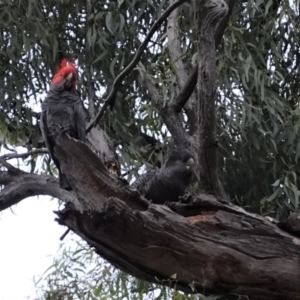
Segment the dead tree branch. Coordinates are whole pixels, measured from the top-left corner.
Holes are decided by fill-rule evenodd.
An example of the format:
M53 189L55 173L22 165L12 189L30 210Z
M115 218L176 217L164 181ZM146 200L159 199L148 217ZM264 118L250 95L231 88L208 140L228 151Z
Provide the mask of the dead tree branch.
M40 195L49 195L56 198L61 199L62 201L74 203L80 212L80 206L78 202L74 193L66 191L60 188L58 182L56 178L52 176L40 175L29 173L24 172L18 169L16 169L20 172L10 171L0 171L0 184L5 186L0 192L0 211L8 208L18 203L24 199L28 197Z
M245 212L242 208L226 203L219 202L211 195L200 195L192 200L190 204L173 203L170 208L160 205L153 205L143 198L125 182L109 174L99 157L84 144L62 135L56 150L56 154L63 163L72 187L76 187L75 192L68 192L59 188L58 181L54 177L31 174L24 172L20 173L5 171L0 171L0 184L6 185L0 194L0 211L30 196L47 194L73 204L57 213L59 223L66 226L90 244L96 252L118 268L141 279L173 287L186 292L212 293L221 295L232 294L242 294L253 300L290 299L300 300L300 287L298 283L300 268L299 264L300 240L295 236L283 231L263 217ZM293 217L292 227L299 228Z
M177 96L174 100L172 104L174 108L174 110L178 113L182 110L185 105L190 98L194 91L195 87L197 83L198 71L198 67L196 68L194 68L191 76L187 78L185 84ZM193 131L192 129L191 134L193 134L194 130ZM196 101L192 101L193 103Z
M220 44L230 18L235 4L236 2L236 0L227 0L228 10L228 11L225 17L219 22L215 31L214 37L215 39L215 48L217 49L219 45Z
M109 176L100 159L90 151L87 145L62 136L55 153L64 164L64 169L69 171L67 175L83 208L81 213L69 207L57 213L59 223L65 225L94 247L97 253L122 270L135 276L149 281L172 286L184 291L204 293L226 294L230 293L246 295L251 299L261 300L272 299L300 299L300 287L297 283L300 271L299 261L300 240L282 230L262 217L248 213L238 207L218 202L211 196L203 195L193 199L191 204L172 204L173 212L165 206L153 205L142 198L124 182ZM176 275L176 280L170 279Z
M179 16L179 8L176 8L171 14L168 20L167 32L168 40L168 47L172 63L176 71L176 76L180 91L184 86L187 79L187 73L185 65L182 58L183 54L181 47L180 36L180 31L178 22ZM170 3L172 4L177 1L171 0Z
M23 173L23 171L15 167L8 163L5 159L0 157L0 165L1 165L6 168L9 172L14 173Z

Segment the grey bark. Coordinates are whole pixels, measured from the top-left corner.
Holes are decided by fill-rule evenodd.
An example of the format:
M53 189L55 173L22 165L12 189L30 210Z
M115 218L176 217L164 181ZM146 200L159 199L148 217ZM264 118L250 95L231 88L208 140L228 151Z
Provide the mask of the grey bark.
M41 194L48 194L69 203L66 209L57 213L59 223L67 226L91 245L97 253L122 270L139 278L169 286L188 292L225 295L232 294L247 295L248 299L260 300L287 299L300 299L300 287L298 283L300 275L299 255L300 251L300 239L282 230L263 217L248 213L242 209L226 202L217 201L213 196L203 194L191 199L191 204L182 204L174 203L169 207L151 204L128 186L128 184L112 175L107 171L99 157L84 144L62 135L55 149L55 154L63 164L74 192L70 192L60 189L57 181L54 177L30 174L4 164L8 171L0 171L0 184L5 186L0 195L0 211L29 196Z
M170 55L170 58L174 67L178 85L180 91L178 96L174 100L172 104L176 112L179 113L184 106L188 117L188 121L190 130L189 131L191 135L195 132L197 121L197 113L195 104L197 96L194 92L194 88L191 88L191 85L197 85L192 81L189 85L185 86L189 79L188 72L182 58L184 54L181 48L180 35L179 21L180 13L180 7L173 11L168 20L167 34L168 38L168 47ZM182 100L191 98L191 101L187 102ZM171 0L170 3L172 4L176 0ZM182 94L186 95L186 99Z
M58 213L58 220L83 238L102 256L117 267L135 276L149 281L173 286L184 291L225 294L230 293L246 295L251 299L300 299L300 286L298 282L300 274L299 256L300 240L282 230L264 218L247 212L226 202L220 204L213 196L201 195L193 199L191 205L173 204L169 207L151 204L129 188L127 184L108 174L99 158L83 144L62 136L56 149L56 154L69 172L69 179L84 210L82 214L70 208ZM194 286L194 291L190 285Z
M215 118L216 76L216 53L211 49L215 49L215 31L218 23L223 17L227 15L228 9L227 4L222 0L204 0L200 1L195 1L195 7L197 23L198 51L198 100L197 107L199 122L197 134L193 137L198 148L199 173L201 188L205 193L213 194L218 196L225 197L223 189L219 180L217 158L217 144L215 126Z
M189 147L190 143L190 138L188 134L184 129L180 120L177 113L174 108L170 103L164 103L162 95L156 87L154 82L150 75L146 71L143 65L140 63L141 68L140 69L140 75L141 73L140 80L141 84L146 88L150 96L151 101L153 106L159 110L161 117L171 134L174 140L176 145L184 146Z

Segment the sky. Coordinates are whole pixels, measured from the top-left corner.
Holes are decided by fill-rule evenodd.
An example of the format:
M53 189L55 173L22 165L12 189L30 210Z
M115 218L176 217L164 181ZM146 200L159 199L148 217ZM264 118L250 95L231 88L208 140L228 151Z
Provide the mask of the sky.
M0 300L11 300L34 299L35 293L33 278L35 276L41 276L52 263L53 257L58 249L60 244L59 238L65 232L65 227L59 225L54 221L55 217L53 210L57 210L56 200L50 201L50 197L42 197L31 197L24 200L15 206L0 213L0 280L1 284L0 293Z
M12 207L0 212L0 300L12 300L35 299L34 276L40 277L53 262L53 258L59 248L60 243L60 238L66 230L66 227L61 226L54 220L56 216L53 211L58 210L57 200L46 196L41 196L27 198ZM26 171L27 167L19 159L20 168ZM0 155L2 155L10 152L2 148ZM18 147L17 152L26 152L26 149ZM9 162L14 165L17 160L10 160ZM64 241L65 243L68 239L68 235Z

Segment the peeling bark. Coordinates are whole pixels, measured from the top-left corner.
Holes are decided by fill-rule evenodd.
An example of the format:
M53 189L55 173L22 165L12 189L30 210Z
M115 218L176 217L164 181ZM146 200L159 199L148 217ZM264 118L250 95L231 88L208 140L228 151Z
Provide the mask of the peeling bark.
M103 257L117 267L135 276L149 281L173 286L181 290L191 292L246 295L251 299L300 299L300 286L298 282L300 275L299 255L300 251L300 239L283 231L263 217L248 213L240 208L224 202L217 201L213 196L201 195L192 199L190 204L173 203L169 207L151 204L140 196L125 183L108 173L99 159L86 145L63 136L59 141L56 152L60 160L65 162L64 168L68 171L68 178L84 210L83 214L69 207L57 213L59 223L67 226L91 245ZM196 290L191 290L191 283Z
M59 198L67 203L66 208L57 213L59 223L67 226L91 245L97 253L122 270L139 278L169 286L188 292L225 295L231 294L246 295L243 299L265 300L278 299L300 299L300 265L299 261L300 239L283 230L265 218L245 212L243 209L209 195L203 194L188 199L189 204L172 203L168 206L154 205L143 198L124 181L109 173L99 157L84 144L65 135L58 139L58 145L55 149L56 154L63 163L74 192L68 192L59 188L57 179L52 177L27 173L5 165L9 170L0 172L0 184L5 186L0 195L0 211L29 196L45 194ZM299 226L299 219L293 214L287 223L287 230L292 231L294 227L297 235Z
M109 172L116 175L120 175L120 168L117 156L116 155L113 143L112 142L104 130L103 130L98 126L94 126L87 135L88 143L89 145L101 158Z
M110 162L115 160L114 152L105 133L99 128L90 127L89 140L95 151L90 150L88 146L65 135L58 137L58 143L54 150L62 165L74 192L68 192L59 188L57 180L50 176L30 174L19 170L8 164L3 157L0 162L8 171L0 171L0 184L4 186L0 194L0 210L7 208L27 197L35 195L50 195L66 202L66 208L57 213L59 223L65 225L90 244L97 253L122 270L139 278L169 286L188 292L210 293L222 295L245 295L244 299L264 300L279 299L300 299L300 269L299 256L300 246L299 233L300 223L297 216L291 215L285 229L293 234L284 231L265 218L247 212L221 199L222 193L219 182L216 156L214 99L215 93L215 71L214 34L222 31L215 31L219 15L211 12L215 4L223 6L221 0L203 0L195 3L198 12L199 64L198 75L199 95L199 124L198 136L194 136L194 144L198 143L201 182L205 193L189 199L188 204L172 203L168 206L154 205L142 197L123 180L118 178L108 171ZM158 92L152 82L145 77L147 86L153 102L159 108L163 118L174 138L181 144L186 143L189 137L182 127L174 108L163 105ZM217 198L206 193L216 194Z

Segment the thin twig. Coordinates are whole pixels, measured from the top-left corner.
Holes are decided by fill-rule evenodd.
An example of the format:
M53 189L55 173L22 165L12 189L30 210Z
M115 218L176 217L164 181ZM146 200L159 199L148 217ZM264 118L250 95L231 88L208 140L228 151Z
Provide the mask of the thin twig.
M63 241L64 239L71 230L69 229L68 228L60 238L60 241Z
M7 160L17 158L26 158L31 155L40 154L48 154L49 152L46 148L42 148L40 149L33 150L23 153L16 153L6 154L0 157L0 160Z
M113 103L118 87L122 82L125 77L131 72L138 62L143 52L144 51L153 35L159 27L174 10L179 6L190 0L178 0L178 1L169 6L165 11L153 25L145 39L138 49L133 59L129 64L116 78L113 83L112 88L108 96L104 101L104 103L94 119L91 122L86 129L88 133L96 123L100 120L108 106Z
M16 173L22 173L23 171L13 166L7 162L6 161L6 160L1 157L0 158L0 165L4 166L8 171Z

